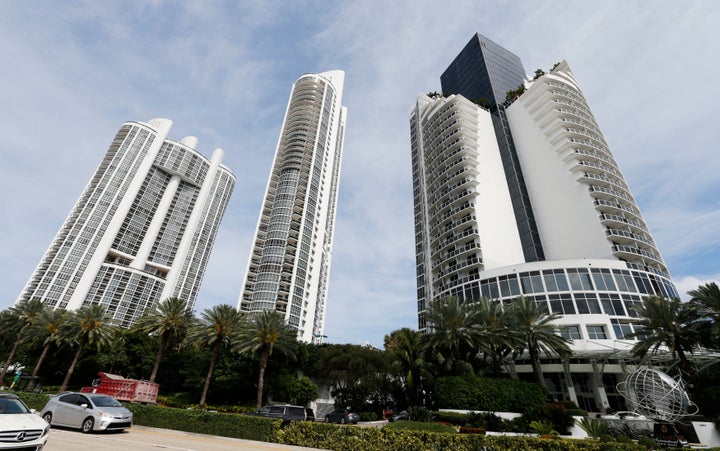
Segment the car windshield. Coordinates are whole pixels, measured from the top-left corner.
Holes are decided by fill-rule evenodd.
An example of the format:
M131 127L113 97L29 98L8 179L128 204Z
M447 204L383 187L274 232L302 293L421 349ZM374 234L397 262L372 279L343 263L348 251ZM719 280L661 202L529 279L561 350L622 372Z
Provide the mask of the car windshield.
M96 407L122 407L122 404L114 398L107 396L100 396L98 397L93 397L92 400Z
M0 414L24 414L31 413L27 407L18 399L6 398L0 398Z

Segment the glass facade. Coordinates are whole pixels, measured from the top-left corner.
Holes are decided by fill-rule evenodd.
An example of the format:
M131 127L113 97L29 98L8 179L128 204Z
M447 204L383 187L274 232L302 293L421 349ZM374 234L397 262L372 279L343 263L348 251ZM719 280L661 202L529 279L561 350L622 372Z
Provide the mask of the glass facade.
M510 193L513 207L526 261L540 261L545 259L543 250L527 188L524 182L522 171L507 120L505 106L506 93L523 85L525 78L525 71L519 57L478 33L470 41L441 76L442 95L458 94L481 105L489 107Z

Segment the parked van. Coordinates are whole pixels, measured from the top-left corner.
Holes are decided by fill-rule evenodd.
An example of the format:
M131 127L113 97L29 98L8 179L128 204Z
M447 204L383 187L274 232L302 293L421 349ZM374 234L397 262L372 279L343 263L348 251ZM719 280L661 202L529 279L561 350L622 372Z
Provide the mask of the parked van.
M305 407L285 404L279 405L271 405L262 407L257 413L260 416L275 418L279 418L285 421L303 421L307 420Z

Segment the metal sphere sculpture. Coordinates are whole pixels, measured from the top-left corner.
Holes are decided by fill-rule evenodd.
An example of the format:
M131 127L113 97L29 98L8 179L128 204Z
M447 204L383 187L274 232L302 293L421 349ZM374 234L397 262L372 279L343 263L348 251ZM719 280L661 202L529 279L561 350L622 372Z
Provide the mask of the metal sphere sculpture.
M687 393L681 381L677 381L662 371L649 368L639 368L628 375L625 381L618 384L617 389L622 394L632 407L634 412L655 420L673 423L683 417L695 414L698 410L697 406L691 402Z

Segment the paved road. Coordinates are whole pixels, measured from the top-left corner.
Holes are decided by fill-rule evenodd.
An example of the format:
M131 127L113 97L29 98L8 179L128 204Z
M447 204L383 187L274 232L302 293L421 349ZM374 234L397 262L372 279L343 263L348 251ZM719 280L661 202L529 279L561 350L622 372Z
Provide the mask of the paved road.
M139 451L163 449L181 451L212 451L235 450L260 451L319 451L314 449L294 446L235 439L176 431L172 430L134 426L127 431L120 433L103 433L83 434L76 430L52 428L44 451L81 451L85 450L118 451Z

